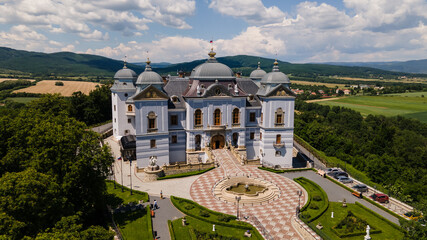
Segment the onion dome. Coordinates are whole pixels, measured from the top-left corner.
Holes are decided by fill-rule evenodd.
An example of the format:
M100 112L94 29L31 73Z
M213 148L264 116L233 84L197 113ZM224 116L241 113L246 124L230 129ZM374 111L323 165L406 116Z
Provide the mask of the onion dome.
M121 79L126 80L134 80L137 76L137 74L132 70L128 68L127 69L126 62L125 60L123 68L116 72L114 76L114 79L121 80Z
M260 62L258 62L258 68L255 70L251 72L250 77L252 79L256 79L254 80L261 79L264 75L268 74L265 71L260 68Z
M261 84L289 84L290 82L288 76L281 72L279 70L277 59L276 60L274 63L273 70L262 77L261 82Z
M151 61L148 59L147 58L145 71L140 74L136 82L137 85L141 85L158 84L163 84L163 78L157 73L153 71L150 65Z
M229 67L224 64L218 62L215 57L216 53L215 53L212 48L208 55L211 57L205 62L206 63L201 64L194 68L190 76L190 78L194 79L205 80L228 80L235 79L233 71Z

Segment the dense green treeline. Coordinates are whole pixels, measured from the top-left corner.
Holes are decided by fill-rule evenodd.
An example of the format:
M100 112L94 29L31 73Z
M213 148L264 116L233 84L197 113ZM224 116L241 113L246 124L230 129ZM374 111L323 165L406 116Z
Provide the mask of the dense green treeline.
M426 210L427 174L427 125L416 120L400 117L368 116L364 119L360 113L347 108L323 106L318 104L297 101L296 108L302 114L296 115L295 124L295 133L300 136L314 147L324 152L329 156L334 156L351 164L358 169L364 172L375 182L382 185L389 190L392 195L406 202L413 202L420 208Z
M57 95L47 95L39 99L33 101L23 107L13 109L5 107L0 109L0 138L2 142L0 146L0 238L9 239L33 238L40 239L112 239L113 234L106 229L105 208L105 198L106 190L104 180L109 172L110 167L113 160L108 147L101 147L99 136L95 133L87 130L87 125L77 120L70 115L70 101Z

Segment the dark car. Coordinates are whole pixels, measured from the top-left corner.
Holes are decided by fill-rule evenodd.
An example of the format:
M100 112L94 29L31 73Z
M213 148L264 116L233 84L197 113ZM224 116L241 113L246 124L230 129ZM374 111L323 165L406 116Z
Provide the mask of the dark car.
M375 201L377 201L381 203L387 203L389 202L389 198L388 195L384 194L383 194L377 193L379 194L374 194L370 197Z
M368 187L364 184L357 184L359 185L354 185L352 188L360 192L366 192L368 191Z
M337 172L333 173L334 174L330 176L332 176L336 179L337 179L341 176L349 177L347 176L349 175L345 172L339 171L341 172Z

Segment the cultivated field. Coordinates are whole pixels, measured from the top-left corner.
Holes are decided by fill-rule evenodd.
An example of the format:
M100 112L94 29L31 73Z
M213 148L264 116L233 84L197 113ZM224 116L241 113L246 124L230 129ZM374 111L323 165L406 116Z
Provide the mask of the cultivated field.
M419 92L417 93L408 93L397 95L394 94L378 96L355 96L336 99L334 100L318 102L319 104L333 106L340 106L350 108L360 112L362 115L366 116L370 114L377 115L393 116L400 115L405 117L414 118L426 123L427 123L427 92ZM426 97L421 97L423 95Z
M400 79L387 79L369 78L361 78L343 77L329 77L332 79L352 80L355 81L366 81L385 82L393 82L412 83L426 83L427 81L427 79L423 78L412 78L404 79L406 78Z
M101 84L92 82L74 81L62 81L65 86L55 86L55 80L45 80L38 82L35 86L31 86L27 88L21 89L14 91L15 92L39 93L45 94L49 93L51 94L58 93L64 96L71 96L75 92L80 91L85 94L89 94L90 91L95 89L96 86Z
M344 84L328 83L317 82L303 81L295 80L291 80L291 83L303 85L312 85L321 86L323 85L330 88L334 88L338 86L338 87L342 88L346 85Z

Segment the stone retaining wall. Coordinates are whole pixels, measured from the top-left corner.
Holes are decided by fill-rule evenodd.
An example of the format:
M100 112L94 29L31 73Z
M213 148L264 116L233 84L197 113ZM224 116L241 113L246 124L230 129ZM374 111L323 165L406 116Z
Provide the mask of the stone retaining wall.
M209 163L191 164L180 164L164 166L162 168L166 176L169 175L183 173L201 170L207 169L215 166L213 162Z

